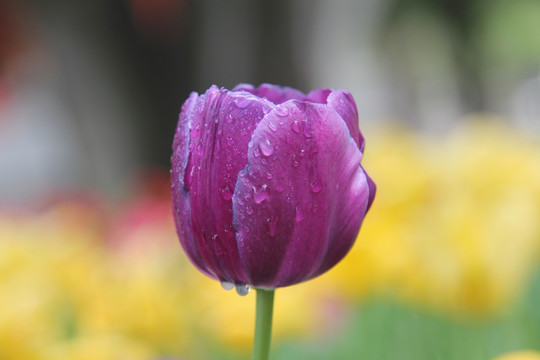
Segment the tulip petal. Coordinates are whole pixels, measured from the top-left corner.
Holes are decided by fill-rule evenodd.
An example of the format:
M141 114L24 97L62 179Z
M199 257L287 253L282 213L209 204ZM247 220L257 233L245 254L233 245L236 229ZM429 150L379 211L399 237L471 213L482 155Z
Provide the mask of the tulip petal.
M367 209L368 211L371 207L372 203L373 203L376 192L376 185L369 175L366 172L367 182L368 180L369 193L369 197Z
M333 90L332 89L324 88L320 88L322 89L317 89L312 91L307 95L306 100L313 102L322 104L326 104L327 102L328 97Z
M248 164L239 174L233 198L234 224L238 240L240 256L249 276L249 283L255 287L272 288L289 285L309 279L327 270L341 259L353 244L368 206L369 198L369 187L367 178L360 165L362 155L346 123L335 110L325 105L292 100L279 105L263 119L255 129L248 152Z
M196 113L192 121L189 146L190 152L185 173L185 184L190 197L191 211L191 227L198 252L209 269L219 280L240 283L246 283L248 279L239 257L236 238L233 226L232 198L238 172L247 165L248 144L255 128L265 114L275 106L271 103L245 92L232 92L214 87L210 88L197 104Z
M359 128L359 119L357 107L351 94L345 90L334 90L328 95L327 102L328 106L334 109L343 119L346 123L351 135L359 147L361 152L363 153L365 143L364 138Z
M171 193L173 204L174 218L181 244L188 255L190 259L197 268L208 276L215 277L212 270L207 268L197 248L193 232L191 230L191 210L189 194L184 184L185 172L188 160L189 153L190 131L192 120L195 115L194 110L199 98L198 94L193 91L183 105L180 115L174 138L173 147L173 152L171 160Z
M240 84L235 87L232 91L246 91L261 98L265 98L277 105L289 100L293 99L300 100L306 100L306 95L300 91L293 88L288 87L284 87L266 83L262 83L258 88L254 88L251 84Z

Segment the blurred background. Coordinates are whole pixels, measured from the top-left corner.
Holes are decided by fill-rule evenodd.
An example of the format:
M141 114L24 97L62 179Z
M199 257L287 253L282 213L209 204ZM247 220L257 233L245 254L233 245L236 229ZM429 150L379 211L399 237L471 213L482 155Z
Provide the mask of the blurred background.
M273 359L496 359L540 359L540 25L540 0L335 0L331 1L103 0L73 2L58 0L0 0L0 359L249 359L253 326L254 294L239 298L197 272L186 259L177 240L170 213L168 172L172 140L180 107L191 91L204 92L211 84L231 88L240 82L285 84L306 92L321 87L350 89L357 103L361 128L367 140L364 165L379 187L376 199L351 253L335 268L317 280L277 291Z

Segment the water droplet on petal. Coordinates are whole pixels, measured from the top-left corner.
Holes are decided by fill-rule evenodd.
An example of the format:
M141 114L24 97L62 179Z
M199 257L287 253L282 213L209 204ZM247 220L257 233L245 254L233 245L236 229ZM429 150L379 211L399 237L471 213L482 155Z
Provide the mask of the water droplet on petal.
M276 132L278 129L276 125L277 124L275 124L272 122L271 121L268 125L269 128L274 132Z
M311 192L315 193L319 193L322 189L321 183L320 182L316 180L317 181L314 181L310 184L310 188Z
M300 164L296 156L293 156L292 163L295 168L299 166Z
M235 287L234 283L226 281L222 281L221 284L222 288L228 291L233 289Z
M276 109L276 114L281 117L285 117L289 115L289 111L287 107L283 106L278 106Z
M249 106L251 102L248 98L242 97L238 97L234 99L234 103L238 108L243 109L247 108Z
M252 215L254 212L253 208L251 206L247 206L246 208L246 212L248 215Z
M268 180L271 180L273 177L271 173L267 173L266 177L267 177Z
M274 237L276 234L277 227L278 221L278 217L276 216L274 216L267 219L267 224L268 222L270 236Z
M226 117L226 122L231 123L233 120L233 116L232 114L228 114Z
M245 296L249 293L251 288L249 285L245 284L237 284L236 287L236 292L241 296Z
M304 136L307 138L312 138L313 136L313 134L311 129L308 125L307 127L307 122L305 122L304 131Z
M274 151L274 147L271 143L269 139L267 139L259 143L259 145L260 149L263 155L267 156L267 157L272 155Z
M229 187L228 185L224 185L224 186L220 188L220 192L223 199L228 201L232 199L233 193Z
M295 218L297 222L298 222L302 221L305 217L305 216L301 208L300 207L296 207L296 213Z
M185 185L188 189L191 187L193 180L195 169L195 167L191 167L191 168L188 174L187 172L184 177L184 187Z
M263 184L260 190L256 190L255 186L253 189L254 191L254 199L255 203L259 204L265 200L268 199L269 196L267 186L266 184Z
M291 125L291 127L294 132L298 134L300 133L300 127L298 122L296 121L294 121Z
M199 128L201 127L197 126L196 127L192 129L192 133L191 136L192 138L196 138L197 137L199 133Z

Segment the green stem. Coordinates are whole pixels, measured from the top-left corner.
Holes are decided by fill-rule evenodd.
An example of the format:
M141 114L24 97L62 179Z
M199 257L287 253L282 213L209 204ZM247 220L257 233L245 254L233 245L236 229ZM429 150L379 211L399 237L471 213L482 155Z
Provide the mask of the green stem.
M256 289L257 294L256 305L256 317L255 332L253 354L253 360L269 360L272 325L273 310L274 294L274 290Z

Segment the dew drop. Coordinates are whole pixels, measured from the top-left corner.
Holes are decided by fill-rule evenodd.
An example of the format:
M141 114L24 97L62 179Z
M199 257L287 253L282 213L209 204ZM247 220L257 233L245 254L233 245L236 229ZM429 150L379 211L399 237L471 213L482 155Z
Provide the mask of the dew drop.
M305 216L301 208L300 207L296 207L295 221L296 220L298 222L302 221L305 217Z
M263 184L260 190L257 191L255 187L253 188L254 192L254 199L255 203L259 204L265 200L267 200L269 196L267 186L266 184Z
M190 188L192 184L195 170L195 167L191 167L191 168L188 174L187 172L184 177L184 186Z
M252 215L254 212L253 208L251 206L247 206L246 208L246 212L248 215Z
M304 158L305 156L305 149L301 149L299 155L300 158Z
M236 286L236 290L237 294L241 296L245 296L250 292L251 288L249 285L245 284L237 284Z
M226 121L227 123L231 123L233 120L233 116L232 114L228 114L226 117Z
M276 187L276 191L280 193L282 193L285 189L285 188L282 184L278 184Z
M269 140L270 139L266 139L266 140L261 142L259 145L261 151L264 156L271 156L274 152L274 147Z
M229 291L231 290L235 287L234 283L226 281L222 281L221 284L222 288L225 290Z
M305 126L304 129L304 136L307 138L312 138L313 136L312 130L308 127L310 126Z
M199 128L201 127L197 126L196 127L192 129L192 133L191 136L192 138L196 138L197 137L199 133Z
M281 117L285 117L289 115L289 111L287 107L283 106L278 106L276 110L276 114Z
M278 221L278 217L271 217L267 219L267 224L268 222L270 236L274 237L276 234L277 227Z
M271 122L268 125L269 128L274 132L276 132L278 129L275 123Z
M267 177L268 180L271 180L273 177L271 173L267 173L266 177Z
M241 109L244 109L248 107L251 101L247 98L243 97L239 97L234 100L234 104L237 105L235 106Z
M294 121L291 125L292 130L296 133L299 134L300 134L300 127L298 122L296 121Z
M310 188L311 192L315 193L319 193L322 189L322 187L319 181L315 181L310 184Z
M228 185L224 185L224 186L220 188L220 192L223 199L228 201L232 199L233 193L229 187Z

